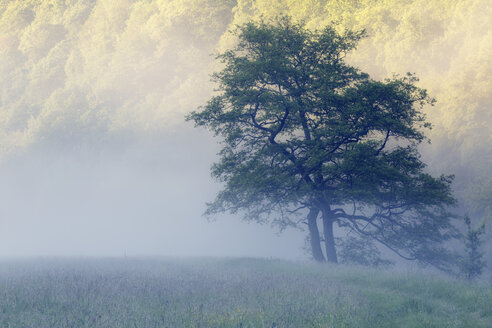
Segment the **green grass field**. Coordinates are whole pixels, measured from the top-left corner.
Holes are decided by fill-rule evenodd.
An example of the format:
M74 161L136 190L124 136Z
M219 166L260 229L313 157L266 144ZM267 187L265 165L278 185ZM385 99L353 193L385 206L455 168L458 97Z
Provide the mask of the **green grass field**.
M322 266L311 263L294 263L278 260L232 259L38 259L36 260L0 261L0 327L92 327L244 327L290 327L294 328L311 327L460 327L492 327L492 287L484 284L472 284L434 275L430 276L416 273Z

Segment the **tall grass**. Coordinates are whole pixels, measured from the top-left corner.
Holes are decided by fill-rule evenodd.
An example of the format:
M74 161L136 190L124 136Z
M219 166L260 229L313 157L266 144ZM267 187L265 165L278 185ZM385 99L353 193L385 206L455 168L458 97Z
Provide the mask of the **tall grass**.
M316 327L492 327L492 290L490 286L471 284L437 276L427 276L415 273L323 266L310 263L294 263L276 260L238 259L135 259L53 259L0 262L0 327L133 327L289 327L293 328Z

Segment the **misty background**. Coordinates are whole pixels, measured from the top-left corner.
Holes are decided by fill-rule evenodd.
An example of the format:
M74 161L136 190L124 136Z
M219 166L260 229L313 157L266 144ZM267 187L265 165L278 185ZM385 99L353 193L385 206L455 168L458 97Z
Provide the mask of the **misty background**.
M347 60L376 79L413 71L420 79L419 86L427 89L438 104L424 109L433 128L428 134L433 143L422 146L421 150L429 171L435 174L456 174L454 188L459 201L458 213L469 213L475 225L488 219L489 237L492 226L492 3L488 0L303 0L221 0L65 0L0 1L0 256L76 255L91 256L153 255L180 256L261 256L294 259L303 258L304 233L290 229L277 236L275 228L246 223L231 215L224 215L211 222L202 217L206 202L212 200L221 186L210 179L209 169L220 146L211 134L184 121L184 116L206 102L214 90L208 76L220 68L213 55L232 46L235 38L227 31L248 20L287 14L315 29L335 21L340 29L367 29L368 36Z

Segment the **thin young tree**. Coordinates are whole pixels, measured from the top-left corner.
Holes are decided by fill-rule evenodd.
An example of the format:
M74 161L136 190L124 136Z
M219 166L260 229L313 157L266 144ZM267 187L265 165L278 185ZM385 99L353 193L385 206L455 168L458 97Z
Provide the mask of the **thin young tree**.
M462 238L465 248L465 255L460 257L459 262L461 272L469 281L481 275L486 265L484 258L484 253L481 248L484 242L482 238L485 233L485 222L476 228L472 228L471 220L467 214L463 219L466 226L466 231Z

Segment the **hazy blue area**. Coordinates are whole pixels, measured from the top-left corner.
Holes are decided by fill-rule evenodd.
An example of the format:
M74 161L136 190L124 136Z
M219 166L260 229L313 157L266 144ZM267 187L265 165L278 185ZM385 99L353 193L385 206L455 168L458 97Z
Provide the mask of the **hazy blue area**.
M294 258L302 258L303 234L291 230L279 236L270 227L240 222L237 218L224 215L211 223L201 216L205 208L205 203L213 198L219 186L210 179L209 168L217 149L208 136L192 133L191 128L187 131L175 133L169 141L144 141L108 152L94 153L89 150L64 153L51 149L42 150L36 153L23 154L1 166L0 177L2 181L0 196L2 200L0 227L0 256L65 255L113 256L136 255L197 256L257 256Z

